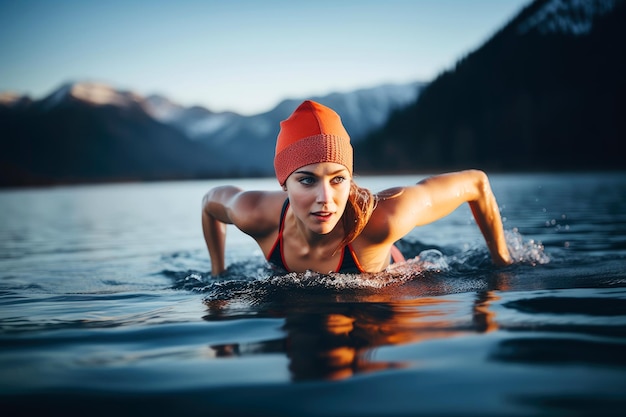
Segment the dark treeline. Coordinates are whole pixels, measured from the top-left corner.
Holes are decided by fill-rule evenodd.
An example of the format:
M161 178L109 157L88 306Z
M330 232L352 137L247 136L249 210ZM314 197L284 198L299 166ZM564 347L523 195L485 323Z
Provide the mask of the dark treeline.
M626 159L621 152L621 142L626 135L625 98L625 52L626 8L623 1L618 1L613 11L595 19L590 32L578 35L561 31L542 33L535 29L520 34L519 25L536 12L546 1L537 1L530 5L482 47L458 62L455 68L440 75L424 90L415 104L395 112L385 126L371 134L356 149L357 170L373 172L382 171L453 169L472 167L495 170L574 170L626 168Z

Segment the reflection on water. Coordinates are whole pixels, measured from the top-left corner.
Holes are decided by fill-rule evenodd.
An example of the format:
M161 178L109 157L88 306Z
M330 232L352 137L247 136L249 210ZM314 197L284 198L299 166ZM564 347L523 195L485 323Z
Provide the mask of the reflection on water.
M344 379L357 374L404 367L410 365L399 361L381 361L376 359L375 350L382 347L413 343L477 333L491 332L498 329L495 314L489 307L491 302L500 299L493 291L478 292L468 311L464 311L466 304L453 298L441 297L426 297L388 302L375 301L381 296L372 295L359 302L319 303L312 305L293 305L287 308L279 304L265 306L261 315L284 318L284 338L251 343L238 343L210 345L217 357L243 356L274 353L285 354L289 359L289 369L294 380L307 380L318 379L331 380ZM229 308L227 301L206 300L208 312L204 318L209 321L224 319L224 310Z
M492 360L540 365L548 364L553 366L557 365L580 364L591 366L605 366L611 368L626 366L626 358L623 354L626 350L626 343L621 342L594 340L583 340L571 337L539 337L534 338L524 337L502 341L491 356Z

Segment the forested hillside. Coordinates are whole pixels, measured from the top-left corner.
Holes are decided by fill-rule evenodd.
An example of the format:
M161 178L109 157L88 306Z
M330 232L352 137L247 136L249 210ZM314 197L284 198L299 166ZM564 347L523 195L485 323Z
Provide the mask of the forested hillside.
M384 127L374 132L356 148L357 170L366 171L440 170L473 167L495 170L559 170L626 169L626 159L621 151L621 143L626 136L625 98L626 10L625 1L590 1L586 2L542 0L531 4L482 47L458 62L455 67L437 77L422 93L415 104L394 113Z

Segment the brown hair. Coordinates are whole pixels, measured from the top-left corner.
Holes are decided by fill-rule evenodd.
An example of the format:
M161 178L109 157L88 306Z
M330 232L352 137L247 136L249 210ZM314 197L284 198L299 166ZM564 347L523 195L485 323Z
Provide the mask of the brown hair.
M351 180L349 198L343 216L343 224L345 236L338 248L342 248L352 242L363 230L367 224L376 206L377 199L368 189L358 186L355 182Z

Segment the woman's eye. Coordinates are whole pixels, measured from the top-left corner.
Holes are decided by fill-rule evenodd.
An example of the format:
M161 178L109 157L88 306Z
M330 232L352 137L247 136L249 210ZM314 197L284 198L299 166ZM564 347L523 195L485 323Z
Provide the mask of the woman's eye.
M337 184L343 183L346 179L345 177L339 176L338 177L334 177L333 180L334 183Z
M304 177L298 180L299 182L300 183L304 185L311 185L314 183L314 179L310 177Z

